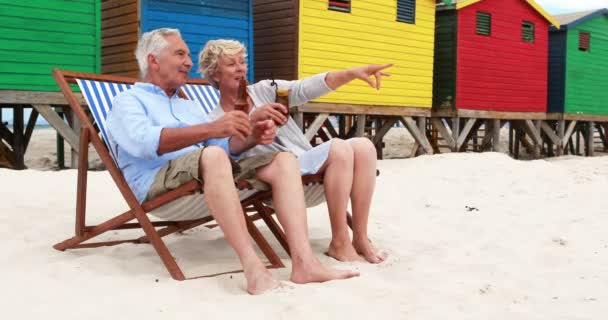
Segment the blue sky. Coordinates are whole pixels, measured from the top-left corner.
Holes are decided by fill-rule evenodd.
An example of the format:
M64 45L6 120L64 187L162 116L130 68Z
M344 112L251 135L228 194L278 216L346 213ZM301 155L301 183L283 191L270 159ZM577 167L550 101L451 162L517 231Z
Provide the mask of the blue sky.
M608 8L608 0L535 0L541 6L548 12L553 15L572 12L583 11L600 8ZM3 121L10 121L12 118L12 110L3 110ZM38 123L44 122L42 118L43 117L39 117Z

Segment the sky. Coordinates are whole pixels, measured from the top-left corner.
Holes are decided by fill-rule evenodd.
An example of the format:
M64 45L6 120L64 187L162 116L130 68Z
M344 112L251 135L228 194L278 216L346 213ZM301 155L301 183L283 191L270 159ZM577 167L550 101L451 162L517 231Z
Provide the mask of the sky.
M549 13L553 15L580 11L584 11L593 9L604 8L608 8L608 0L536 0L537 3L542 7ZM10 114L9 110L3 110L3 121L10 121L12 118L12 114ZM39 117L38 123L44 123L44 120Z
M538 4L551 14L558 14L574 12L590 10L600 8L608 8L608 0L534 0Z

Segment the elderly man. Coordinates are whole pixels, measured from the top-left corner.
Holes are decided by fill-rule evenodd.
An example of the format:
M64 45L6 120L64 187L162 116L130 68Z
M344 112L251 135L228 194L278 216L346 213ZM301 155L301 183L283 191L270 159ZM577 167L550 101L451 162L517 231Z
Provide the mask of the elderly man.
M136 54L143 81L135 84L134 88L117 96L107 122L110 135L110 144L117 157L118 164L140 202L177 187L191 179L202 181L205 202L243 265L248 293L257 294L279 286L280 282L274 279L256 254L248 234L242 210L234 184L229 154L236 155L258 144L269 144L277 133L272 119L251 123L247 115L241 111L228 112L216 121L210 122L195 103L178 97L179 88L185 83L192 65L190 52L177 29L158 29L144 34L138 43ZM321 282L358 276L355 272L332 270L322 265L311 250L307 233L307 224L301 180L295 157L288 152L279 152L270 155L258 156L241 160L241 171L250 172L279 192L273 192L273 200L280 222L285 230L292 255L291 281L298 283Z

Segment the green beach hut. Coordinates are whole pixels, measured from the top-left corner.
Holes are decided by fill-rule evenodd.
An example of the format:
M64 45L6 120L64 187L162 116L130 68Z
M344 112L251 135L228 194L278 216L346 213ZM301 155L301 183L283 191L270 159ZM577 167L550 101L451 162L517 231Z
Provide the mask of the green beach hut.
M81 0L77 1L57 0L30 0L26 1L0 0L0 59L0 90L60 91L51 74L52 68L59 68L77 71L90 72L101 72L100 62L101 47L100 34L100 0Z
M608 115L608 91L606 87L608 80L608 8L589 11L558 15L554 17L561 25L560 29L550 28L548 111L559 113L597 115Z

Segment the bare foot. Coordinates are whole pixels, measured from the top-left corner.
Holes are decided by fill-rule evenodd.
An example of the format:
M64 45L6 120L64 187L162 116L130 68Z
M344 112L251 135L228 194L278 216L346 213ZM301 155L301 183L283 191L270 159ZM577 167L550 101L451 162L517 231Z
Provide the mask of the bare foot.
M330 245L326 254L327 255L339 261L346 262L360 262L365 260L358 254L353 245L350 241L347 242L342 245L332 241Z
M270 272L264 267L260 268L256 268L256 270L248 271L245 272L245 276L247 281L247 292L253 295L258 295L270 290L280 287L281 283L277 280L273 278Z
M332 269L323 266L315 257L313 263L302 263L294 264L293 267L291 277L291 281L295 283L302 284L314 282L324 282L333 280L346 279L359 276L359 272L350 271L344 270L345 271Z
M382 262L386 260L388 256L388 252L375 248L369 240L366 239L362 241L356 241L358 242L353 241L353 245L356 251L364 257L368 262L376 264Z

